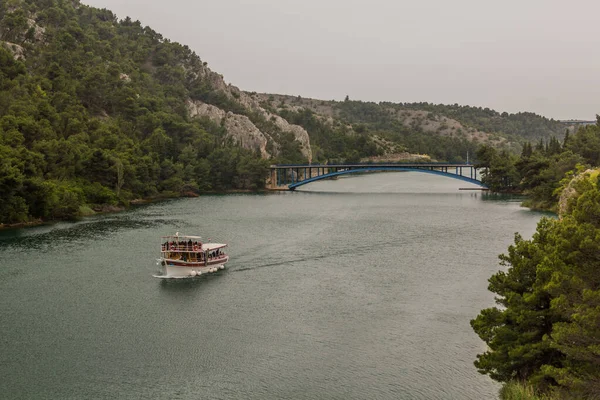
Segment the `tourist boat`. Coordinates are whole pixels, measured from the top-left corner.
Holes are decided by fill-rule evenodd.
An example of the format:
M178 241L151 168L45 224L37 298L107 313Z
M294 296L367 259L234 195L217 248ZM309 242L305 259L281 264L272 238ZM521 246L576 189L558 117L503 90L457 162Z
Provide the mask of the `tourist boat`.
M181 235L178 232L174 235L161 237L161 256L157 261L161 268L161 274L153 276L160 278L189 278L216 272L225 268L225 265L230 257L224 253L224 248L228 245L220 243L202 242L201 237L197 236Z

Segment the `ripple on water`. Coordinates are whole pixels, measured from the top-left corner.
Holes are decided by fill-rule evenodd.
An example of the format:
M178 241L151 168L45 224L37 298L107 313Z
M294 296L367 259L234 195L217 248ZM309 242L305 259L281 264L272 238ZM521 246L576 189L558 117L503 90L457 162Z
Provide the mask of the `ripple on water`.
M517 230L527 237L533 232L540 214L524 212L517 203L488 199L480 194L460 193L436 176L408 174L383 174L314 184L319 193L302 192L270 195L203 196L148 205L123 213L3 233L0 239L0 303L2 315L0 350L0 392L9 398L185 398L402 399L494 399L499 386L475 371L473 360L485 347L468 325L481 309L493 304L493 296L486 291L488 277L499 268L496 255L504 251ZM226 270L196 279L169 281L153 279L159 237L179 231L229 243L230 261Z

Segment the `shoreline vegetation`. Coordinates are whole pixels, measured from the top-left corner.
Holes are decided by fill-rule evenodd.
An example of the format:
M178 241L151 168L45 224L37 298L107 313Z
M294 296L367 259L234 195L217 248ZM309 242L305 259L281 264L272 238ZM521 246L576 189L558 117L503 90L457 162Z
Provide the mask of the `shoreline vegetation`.
M83 218L98 215L123 212L137 206L141 206L173 199L188 198L194 198L206 195L250 194L260 194L272 192L277 192L277 190L263 189L258 190L241 190L219 191L209 191L201 193L190 192L179 194L162 194L155 197L131 200L127 205L113 205L109 204L93 205L86 205L80 206L79 211L73 218L67 219L52 219L46 220L38 219L22 222L9 224L5 223L0 223L0 231L4 230L28 228L65 221L77 221Z
M489 290L495 294L497 306L482 310L471 322L472 328L488 346L488 350L478 356L475 365L479 371L504 384L499 394L502 400L600 399L600 257L600 169L581 169L563 180L556 192L558 200L554 208L559 218L542 218L532 238L527 241L517 233L507 253L499 256L503 269L489 279Z
M565 186L572 177L594 166L600 165L600 116L597 116L597 124L581 127L572 134L567 131L562 142L552 136L549 141L540 140L535 144L528 142L524 142L520 155L485 145L477 149L475 166L479 168L485 168L486 172L482 180L493 192L508 193L520 193L527 197L522 205L531 209L558 212L560 197Z
M69 219L51 219L47 220L39 219L22 222L9 224L5 223L0 223L0 230L20 229L65 221L77 221L83 218L98 215L122 212L131 209L132 207L145 205L173 199L200 197L206 195L252 194L256 194L275 193L285 191L284 189L268 189L249 190L210 191L201 193L189 192L181 194L164 194L149 198L132 199L127 205L113 205L109 204L91 205L84 205L80 206L79 211L76 215ZM492 192L492 194L507 195L517 195L521 197L522 193L516 192L508 192L500 193ZM552 211L545 209L537 209L525 206L523 201L520 206L528 208L533 211Z

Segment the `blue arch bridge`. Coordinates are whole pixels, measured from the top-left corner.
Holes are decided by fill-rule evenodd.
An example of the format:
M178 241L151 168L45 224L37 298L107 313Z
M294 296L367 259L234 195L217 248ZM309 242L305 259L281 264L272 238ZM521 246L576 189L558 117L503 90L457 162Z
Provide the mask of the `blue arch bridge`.
M477 185L484 190L488 188L479 180L481 173L471 164L437 163L350 163L348 164L336 164L274 165L270 165L270 177L267 188L277 190L294 190L298 187L318 180L329 179L342 175L391 171L411 171L434 174L460 180Z

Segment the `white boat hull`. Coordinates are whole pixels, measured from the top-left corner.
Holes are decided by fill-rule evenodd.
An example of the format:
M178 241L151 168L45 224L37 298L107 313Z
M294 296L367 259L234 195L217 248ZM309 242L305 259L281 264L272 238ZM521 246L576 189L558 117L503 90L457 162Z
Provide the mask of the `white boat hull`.
M224 269L229 257L226 256L221 259L210 262L208 266L205 266L204 263L189 263L185 265L177 265L171 260L159 259L159 265L161 265L161 273L153 276L157 278L168 279L173 279L192 278L217 272Z

